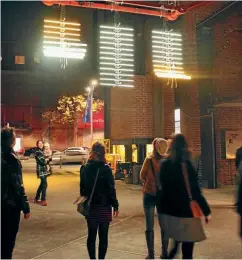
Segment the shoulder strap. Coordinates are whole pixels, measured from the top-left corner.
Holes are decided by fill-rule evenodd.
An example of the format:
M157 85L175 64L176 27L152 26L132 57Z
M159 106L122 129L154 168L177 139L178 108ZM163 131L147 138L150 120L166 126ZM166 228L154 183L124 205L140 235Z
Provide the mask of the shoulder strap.
M150 164L152 172L153 175L155 180L156 186L158 188L156 176L155 171L152 160L152 158L150 158Z
M189 180L187 170L186 163L182 162L182 171L185 183L186 188L188 195L189 199L192 200L192 196Z
M89 200L89 205L91 203L93 196L96 186L98 177L99 175L100 169L99 167L95 178L94 186L93 186L91 194Z

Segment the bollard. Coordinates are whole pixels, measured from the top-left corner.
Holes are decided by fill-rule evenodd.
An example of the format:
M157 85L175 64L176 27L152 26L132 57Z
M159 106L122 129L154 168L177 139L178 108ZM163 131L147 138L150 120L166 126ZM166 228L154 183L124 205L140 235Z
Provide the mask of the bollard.
M60 170L62 167L62 156L60 156Z

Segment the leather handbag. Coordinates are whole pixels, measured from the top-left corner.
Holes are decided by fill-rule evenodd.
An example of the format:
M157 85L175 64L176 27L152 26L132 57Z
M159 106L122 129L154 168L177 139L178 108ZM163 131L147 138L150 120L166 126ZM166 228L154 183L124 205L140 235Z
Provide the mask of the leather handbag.
M182 163L182 170L185 183L186 188L190 202L190 207L192 214L194 218L201 218L203 215L203 213L199 205L196 200L193 200L191 190L189 181L188 177L187 168L185 163Z
M89 199L85 197L80 197L73 203L76 204L77 204L77 211L82 215L85 217L88 217L90 214L90 207L93 196L96 186L100 170L99 168L98 170L95 179L93 187ZM80 201L79 203L77 202Z

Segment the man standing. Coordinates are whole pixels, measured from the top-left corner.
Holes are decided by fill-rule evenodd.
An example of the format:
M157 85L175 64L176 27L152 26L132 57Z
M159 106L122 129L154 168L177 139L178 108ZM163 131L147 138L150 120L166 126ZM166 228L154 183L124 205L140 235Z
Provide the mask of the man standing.
M242 147L240 147L236 152L236 168L239 174L239 180L238 193L238 197L236 205L237 205L237 211L240 216L240 236L242 240Z

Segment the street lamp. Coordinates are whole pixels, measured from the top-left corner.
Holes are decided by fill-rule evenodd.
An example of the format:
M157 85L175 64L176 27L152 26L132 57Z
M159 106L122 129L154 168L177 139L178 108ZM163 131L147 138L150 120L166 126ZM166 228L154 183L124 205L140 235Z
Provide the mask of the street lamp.
M90 114L90 126L91 142L90 147L92 146L93 138L93 94L95 86L97 86L98 83L97 80L92 80L90 84L92 86L88 87L87 88L88 93L89 91L91 101Z

